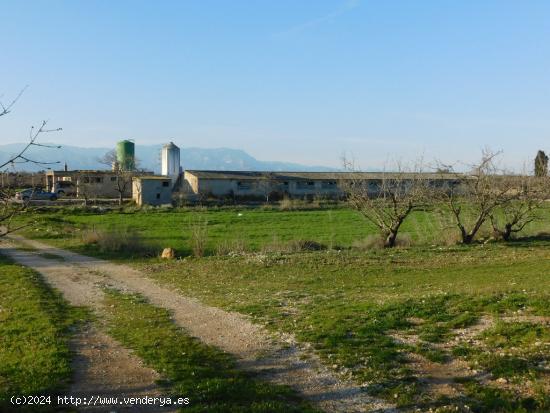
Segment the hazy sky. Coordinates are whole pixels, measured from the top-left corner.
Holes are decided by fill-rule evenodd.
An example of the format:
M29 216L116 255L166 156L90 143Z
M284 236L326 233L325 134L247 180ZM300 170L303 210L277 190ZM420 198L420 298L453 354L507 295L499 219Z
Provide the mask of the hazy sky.
M121 138L133 138L139 143L161 143L172 139L181 146L242 148L259 159L339 166L342 152L352 155L364 169L379 167L390 158L438 158L447 162L474 159L485 145L503 151L506 163L516 166L533 157L538 149L550 150L550 1L461 0L451 1L318 1L281 0L259 1L9 1L5 0L0 7L1 46L0 51L0 94L6 102L28 83L29 87L11 115L0 119L0 144L25 140L30 125L44 119L65 130L53 139L61 143L85 146L109 146Z

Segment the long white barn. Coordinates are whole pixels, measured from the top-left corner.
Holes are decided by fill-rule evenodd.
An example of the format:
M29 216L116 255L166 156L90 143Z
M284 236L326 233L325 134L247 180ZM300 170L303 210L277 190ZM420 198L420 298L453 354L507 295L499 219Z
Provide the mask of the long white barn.
M383 180L398 176L399 179L416 178L420 177L429 181L433 186L453 185L457 183L457 175L448 173L425 173L419 174L409 173L401 174L378 172L272 172L185 170L178 189L204 197L225 198L230 197L241 198L312 197L316 196L325 197L339 197L344 194L343 186L352 181L363 181L374 192L378 191Z

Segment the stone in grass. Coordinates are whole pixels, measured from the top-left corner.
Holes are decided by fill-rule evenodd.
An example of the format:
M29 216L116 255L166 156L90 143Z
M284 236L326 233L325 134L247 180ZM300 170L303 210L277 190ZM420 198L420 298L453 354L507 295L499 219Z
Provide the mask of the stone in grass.
M175 250L172 248L164 248L162 252L161 257L163 259L174 259L175 257Z

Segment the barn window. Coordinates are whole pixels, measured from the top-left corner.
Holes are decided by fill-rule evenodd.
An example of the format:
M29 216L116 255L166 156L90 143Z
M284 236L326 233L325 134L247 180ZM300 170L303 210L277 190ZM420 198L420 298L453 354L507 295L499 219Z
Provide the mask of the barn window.
M322 183L322 188L326 189L330 189L335 187L336 186L336 182L334 181L325 181L323 182Z
M161 195L162 194L158 193L157 192L156 197L157 200L160 199Z
M300 189L310 189L314 186L314 182L312 181L298 181L296 184L297 188Z
M240 182L237 182L238 189L245 190L247 190L251 188L251 186L249 182L244 182L238 181Z
M111 178L110 176L110 180L113 182L117 180L117 177L116 176L112 176Z
M169 182L167 181L163 181L162 184L163 187L167 187L169 186Z

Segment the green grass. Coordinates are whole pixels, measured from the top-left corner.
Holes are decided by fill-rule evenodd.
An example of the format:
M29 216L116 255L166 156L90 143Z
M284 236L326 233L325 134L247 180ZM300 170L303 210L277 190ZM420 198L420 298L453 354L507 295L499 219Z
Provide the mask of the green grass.
M532 413L545 413L550 411L550 398L548 394L540 390L534 396L522 397L510 391L486 386L481 386L477 383L473 381L465 381L465 393L471 402L470 406L474 412L495 412Z
M527 322L498 322L494 327L484 332L480 337L483 341L483 348L470 348L467 352L468 359L492 374L496 378L505 378L517 382L525 380L535 380L545 375L549 376L548 372L542 366L548 359L548 346L550 342L550 328L544 325Z
M376 228L355 211L342 206L338 207L292 211L281 211L275 208L221 208L159 209L108 211L101 213L85 210L60 208L38 213L31 212L18 218L18 222L35 221L35 225L24 230L26 235L83 252L111 258L120 258L143 255L140 253L110 254L82 241L83 235L88 230L117 231L129 229L138 233L148 247L158 251L166 247L173 247L180 256L191 254L191 227L198 222L207 222L207 254L213 254L221 245L237 243L249 250L257 251L274 242L278 243L296 240L312 240L333 249L346 248L376 233ZM443 206L415 212L405 221L401 229L401 237L408 238L418 245L443 245L456 236L456 227L452 218ZM550 230L550 206L541 210L539 215L544 218L528 225L520 236L533 235ZM488 224L479 232L482 237L491 231Z
M45 284L37 273L13 263L0 254L0 411L18 410L9 405L9 397L17 395L54 395L64 390L71 374L70 362L71 356L68 345L69 338L79 322L88 316L83 310L71 307L54 291ZM28 410L36 411L36 407Z
M152 277L211 304L248 314L274 330L295 334L300 341L310 343L327 363L350 369L356 381L370 383L374 393L387 397L404 407L426 403L426 397L406 360L406 351L414 351L435 362L443 362L453 355L436 350L429 344L447 341L454 337L454 330L475 324L482 315L488 314L496 317L521 311L525 314L550 316L550 251L545 243L534 244L528 247L496 244L446 248L414 248L406 250L359 252L314 252L294 254L252 255L245 257L208 257L199 259L189 258L181 262L165 262L143 263L138 266ZM416 333L424 344L411 348L397 343L388 335L394 330ZM526 338L539 333L540 326L526 327ZM542 346L537 360L550 358L548 347ZM513 374L521 376L525 371L521 365L515 365ZM418 326L408 320L413 317L424 321ZM522 348L529 345L525 338L517 344ZM495 337L504 333L489 331L489 337ZM482 412L484 401L477 401Z
M301 253L256 253L233 256L211 256L167 262L151 258L134 258L131 262L157 280L209 304L248 314L273 330L293 333L300 341L309 343L328 364L348 369L358 382L368 383L372 392L388 398L404 408L437 405L444 402L427 393L407 362L407 352L415 352L438 364L454 357L477 363L495 377L528 378L536 389L549 382L548 377L535 366L550 359L549 346L538 346L535 353L532 337L546 337L547 330L538 325L489 330L484 341L489 351L499 351L499 343L511 341L517 350L498 359L493 354L484 359L482 348L461 343L445 352L436 346L454 339L456 329L472 326L483 316L498 317L517 313L550 317L550 241L542 237L532 237L508 243L475 244L470 246L433 246L455 229L449 219L438 211L417 212L403 227L404 232L412 234L416 246L406 249L360 251L348 248L355 242L376 232L356 212L342 208L332 210L284 211L255 209L183 210L94 215L88 214L52 214L38 215L41 226L31 233L35 237L85 253L106 256L93 245L84 245L80 233L91 227L112 231L123 228L134 228L146 242L159 247L173 247L184 257L190 250L190 225L200 217L208 222L208 249L211 254L223 241L242 240L250 251L259 251L275 237L282 241L305 239L343 248ZM502 412L518 412L533 399L537 409L546 409L547 399L532 395L512 394L475 382L464 386L463 394L453 402L473 403L478 412L490 411L495 393L506 399ZM417 335L421 342L416 346L400 345L389 335L395 330ZM523 236L533 235L548 228L548 220L528 227ZM117 253L107 257L128 261L129 255ZM550 210L546 209L540 215L548 217ZM411 318L420 319L421 323L412 323Z
M106 300L110 333L124 345L130 348L150 366L163 374L170 392L190 399L190 405L181 410L188 412L271 412L314 412L315 410L302 401L287 387L273 385L258 381L252 377L236 370L234 361L226 354L191 337L172 323L168 312L149 304L139 295L124 294L113 290L106 290Z

